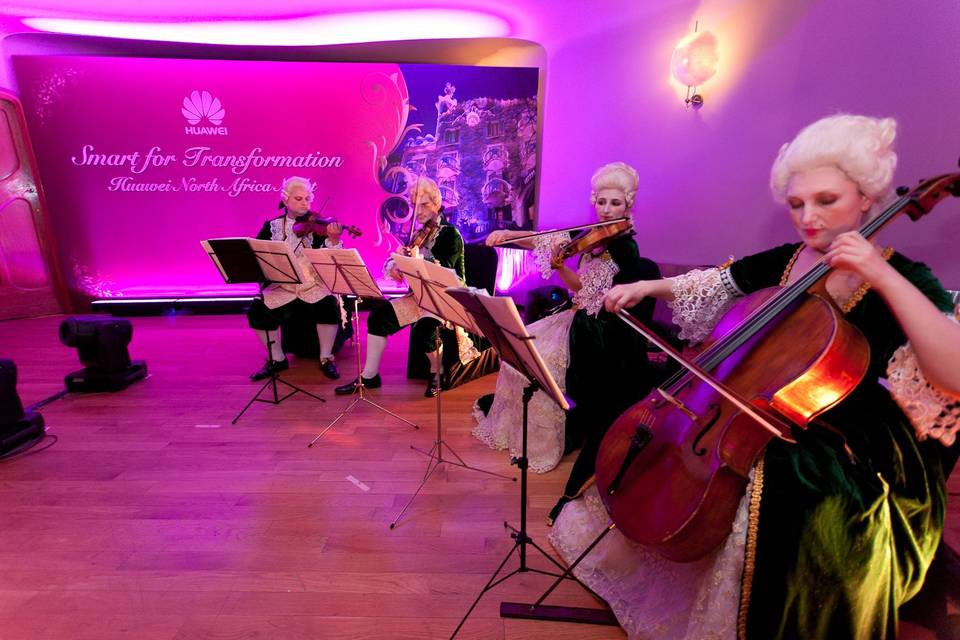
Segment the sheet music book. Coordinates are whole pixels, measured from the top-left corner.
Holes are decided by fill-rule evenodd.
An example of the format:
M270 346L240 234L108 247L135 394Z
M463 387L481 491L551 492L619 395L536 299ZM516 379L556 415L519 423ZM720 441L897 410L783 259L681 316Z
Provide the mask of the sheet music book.
M298 258L285 242L244 237L220 238L201 241L201 245L211 258L226 283L234 284L244 282L265 282L281 284L299 284L310 281ZM260 271L259 278L251 266L254 262L259 265Z
M449 288L461 288L462 283L455 271L420 257L414 258L394 253L391 257L413 291L414 297L420 307L442 319L454 323L475 334L484 335L481 329L458 301L450 297L445 291Z
M535 380L543 391L564 410L570 410L571 404L560 389L535 346L535 337L528 333L512 298L508 296L490 296L485 290L465 287L447 288L446 294L460 303L465 310L471 315L482 332L499 354L502 361L506 362L530 379Z
M383 294L376 283L356 248L344 249L335 249L327 248L303 250L303 256L312 266L319 281L333 293L338 294L355 295L361 298L384 298Z

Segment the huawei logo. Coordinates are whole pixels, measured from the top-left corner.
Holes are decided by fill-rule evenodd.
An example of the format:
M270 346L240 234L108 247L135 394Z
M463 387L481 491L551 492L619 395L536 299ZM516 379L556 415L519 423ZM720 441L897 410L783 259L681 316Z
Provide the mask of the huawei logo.
M225 111L219 99L215 97L208 91L200 91L194 90L190 95L183 98L181 113L190 125L185 127L185 133L193 135L227 135L227 127L220 126L225 118ZM215 126L198 126L204 120Z

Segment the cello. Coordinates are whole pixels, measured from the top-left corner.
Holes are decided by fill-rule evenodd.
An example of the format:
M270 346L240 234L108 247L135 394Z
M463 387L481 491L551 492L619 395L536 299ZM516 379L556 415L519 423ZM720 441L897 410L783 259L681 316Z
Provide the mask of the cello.
M707 342L710 347L689 363L628 313L620 312L622 319L686 367L620 416L604 436L596 461L596 482L600 496L614 524L627 537L674 561L687 562L699 559L720 545L729 533L752 468L773 438L795 443L790 432L795 428L803 429L850 394L862 380L869 363L869 345L858 329L844 319L824 288L830 268L820 260L791 286L763 289L740 299L720 320ZM859 231L869 239L901 212L916 221L949 195L960 197L960 172L925 180L912 190L898 189L899 198Z

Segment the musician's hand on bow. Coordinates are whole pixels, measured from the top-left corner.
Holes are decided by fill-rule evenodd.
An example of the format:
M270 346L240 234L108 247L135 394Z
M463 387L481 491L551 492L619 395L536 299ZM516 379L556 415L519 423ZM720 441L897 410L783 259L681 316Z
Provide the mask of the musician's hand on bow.
M385 276L397 282L401 282L403 278L394 260L391 258L386 261L383 271Z
M632 307L640 302L649 295L648 286L649 281L639 281L634 283L614 286L606 292L603 298L604 307L610 312L617 313L626 308Z
M854 272L875 288L881 287L895 271L883 257L877 246L865 238L858 231L850 231L838 235L831 244L825 255L824 261L831 267Z
M327 225L326 231L328 239L330 243L335 245L340 243L343 230L342 225L338 222L332 222Z
M421 257L420 254L420 248L416 246L412 247L408 247L408 253L409 257L413 258L417 258Z
M485 241L486 246L494 246L501 243L507 242L516 234L509 230L495 230L490 233Z

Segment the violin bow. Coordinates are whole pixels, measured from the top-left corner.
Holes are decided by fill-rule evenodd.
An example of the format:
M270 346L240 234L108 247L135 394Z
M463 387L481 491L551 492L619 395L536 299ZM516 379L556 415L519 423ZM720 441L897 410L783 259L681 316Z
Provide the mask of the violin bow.
M566 228L534 232L527 235L517 237L497 243L490 246L497 247L511 244L518 241L539 237L547 234L567 232L589 229L598 228L618 223L629 218L627 217L619 217L611 220L575 226Z
M726 399L752 418L761 426L769 431L775 436L787 442L795 444L795 440L786 435L774 425L753 406L724 384L694 362L687 359L675 349L659 337L651 330L625 310L620 310L617 315L627 324L635 330ZM677 401L668 393L658 387L657 391L663 396L665 400L676 406Z

